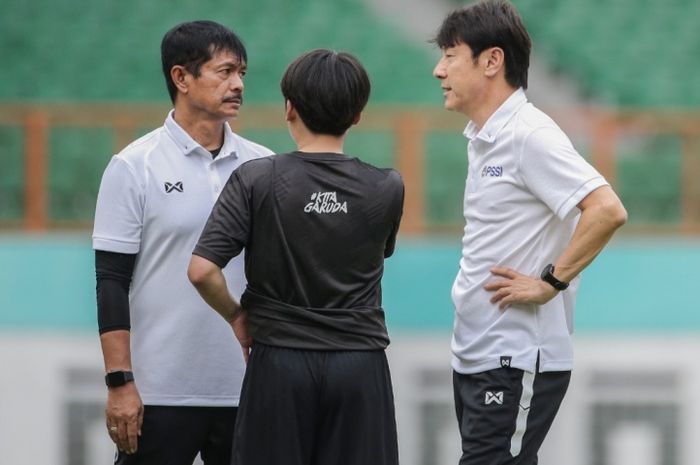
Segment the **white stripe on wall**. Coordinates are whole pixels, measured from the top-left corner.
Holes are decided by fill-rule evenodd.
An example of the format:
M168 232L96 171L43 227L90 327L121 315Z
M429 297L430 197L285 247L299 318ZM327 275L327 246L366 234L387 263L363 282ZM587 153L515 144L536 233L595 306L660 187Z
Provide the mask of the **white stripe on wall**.
M512 437L511 438L510 455L514 457L518 456L521 450L523 437L525 433L527 424L527 420L530 409L530 405L533 394L533 386L536 373L524 372L522 380L522 393L519 403L518 414L516 420L516 427Z

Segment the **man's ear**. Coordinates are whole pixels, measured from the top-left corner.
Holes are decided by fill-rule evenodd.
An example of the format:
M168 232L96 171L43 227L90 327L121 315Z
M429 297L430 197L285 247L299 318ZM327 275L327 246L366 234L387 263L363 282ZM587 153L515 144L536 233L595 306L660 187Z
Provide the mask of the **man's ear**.
M483 52L481 58L485 64L484 72L487 77L494 77L504 68L505 64L504 59L505 61L504 51L499 47L493 47L488 49Z
M296 111L291 102L292 101L286 100L285 103L285 120L289 122L294 121L298 116L297 112Z
M359 113L358 113L354 119L352 124L355 125L356 125L360 122L362 114L361 112Z
M170 76L172 80L178 91L184 94L188 94L188 84L187 79L188 73L184 67L180 65L176 65L171 68L170 72Z

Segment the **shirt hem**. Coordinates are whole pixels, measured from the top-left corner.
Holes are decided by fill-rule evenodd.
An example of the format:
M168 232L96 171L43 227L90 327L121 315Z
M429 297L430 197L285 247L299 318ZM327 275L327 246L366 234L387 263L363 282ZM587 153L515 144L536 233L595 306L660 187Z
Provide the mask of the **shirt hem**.
M138 243L122 241L111 239L106 239L93 237L93 241L92 242L94 250L98 250L110 252L133 254L137 254L140 249L140 244Z
M458 373L467 375L472 374L479 373L503 367L498 359L478 362L468 363L463 362L458 356L454 355L452 362L452 369ZM573 367L573 359L557 360L542 360L540 352L540 357L539 372L572 371ZM534 373L536 368L536 360L532 361L526 358L513 358L508 366L532 373Z
M596 189L603 186L610 185L602 176L600 177L593 178L587 181L576 190L559 208L556 214L562 220L567 217L570 212L589 194Z
M540 367L539 372L544 372L567 371L572 371L573 367L573 360L554 360L552 361L540 361Z
M455 356L452 363L452 368L458 373L467 375L479 373L501 368L503 367L499 361L500 360L491 360L483 362L473 363L465 363ZM514 368L533 373L535 370L535 365L526 360L514 359L510 363L509 367Z
M230 260L226 260L226 259L216 254L203 246L197 245L191 254L196 255L208 260L223 269L227 265Z

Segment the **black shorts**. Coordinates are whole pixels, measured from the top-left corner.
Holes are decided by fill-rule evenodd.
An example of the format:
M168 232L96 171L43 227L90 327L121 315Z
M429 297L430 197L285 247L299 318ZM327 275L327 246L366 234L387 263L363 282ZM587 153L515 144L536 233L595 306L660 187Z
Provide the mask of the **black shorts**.
M398 465L398 454L393 393L388 365L384 351L320 351L289 349L256 344L253 348L244 379L233 448L234 464L255 465Z
M236 407L199 407L145 406L142 428L142 434L138 439L138 448L135 454L116 453L115 465L191 465L199 452L205 465L231 465L231 448L237 411Z
M568 387L571 371L557 372L529 373L519 369L506 367L467 375L453 372L453 382L456 413L462 439L462 456L459 465L536 465L538 451L554 419Z

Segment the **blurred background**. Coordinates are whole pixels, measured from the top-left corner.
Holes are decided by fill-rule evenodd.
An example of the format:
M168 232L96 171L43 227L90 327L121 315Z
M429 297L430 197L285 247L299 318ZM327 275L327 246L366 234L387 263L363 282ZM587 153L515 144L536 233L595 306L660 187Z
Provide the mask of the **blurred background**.
M465 3L453 0L157 0L146 2L132 0L4 0L0 27L0 287L0 464L90 465L111 463L114 451L104 428L103 407L106 394L96 325L93 256L90 239L95 200L102 172L111 156L136 137L162 124L170 105L160 67L159 44L164 33L177 22L208 18L230 26L245 40L249 56L244 108L234 130L279 152L294 149L285 127L278 82L288 62L308 49L323 47L348 51L360 57L374 83L370 105L347 141L346 152L378 165L399 168L407 186L406 207L398 249L386 266L384 300L392 343L389 352L396 398L401 460L404 465L456 465L461 450L452 401L449 345L453 310L449 293L460 255L462 198L467 166L464 116L444 112L439 82L430 75L440 53L429 41L447 12ZM584 274L576 312L576 365L570 390L540 455L540 465L697 465L700 452L700 304L695 294L700 287L700 8L698 0L515 0L534 42L528 97L561 125L580 152L611 182L628 209L630 221Z

